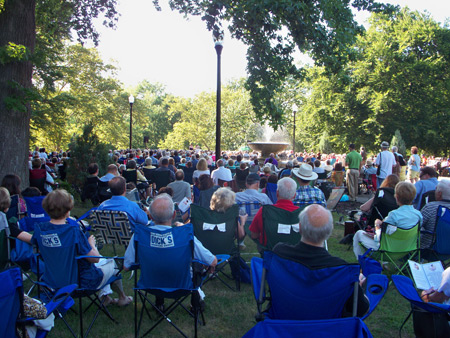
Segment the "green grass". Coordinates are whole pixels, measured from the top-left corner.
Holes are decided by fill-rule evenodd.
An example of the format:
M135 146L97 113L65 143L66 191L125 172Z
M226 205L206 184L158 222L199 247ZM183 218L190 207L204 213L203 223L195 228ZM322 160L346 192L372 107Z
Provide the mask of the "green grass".
M256 304L249 284L241 284L241 292L234 292L225 287L219 280L213 280L204 286L206 307L205 316L206 326L199 326L198 337L240 337L256 324L254 317L256 313ZM398 329L409 311L409 303L399 295L394 286L391 285L384 298L369 318L365 321L374 337L391 337L398 336ZM115 324L101 313L91 332L91 337L118 337L125 338L134 336L134 304L124 308L113 306L109 307L112 314L120 324ZM339 240L343 237L343 226L337 226L328 242L329 252L350 262L356 262L352 249L347 250L348 246L339 244ZM192 319L180 307L170 317L180 328L190 336L194 335ZM175 337L180 336L167 322L162 322L154 331L151 336L164 337ZM242 256L249 263L252 256L258 256L255 243L246 237L245 243L247 247ZM69 333L61 320L57 320L55 327L51 332L49 337L68 337ZM123 273L123 282L126 293L134 296L133 287L134 283L133 279L129 280L130 273ZM71 215L81 215L90 208L90 204L77 205ZM403 330L402 337L413 337L412 320L410 319ZM69 312L66 317L77 333L78 327L77 316ZM144 329L151 326L156 317L155 311L151 311L153 320L144 319ZM101 251L105 255L113 254L111 248L107 246ZM88 322L94 312L90 309L85 316L85 322Z

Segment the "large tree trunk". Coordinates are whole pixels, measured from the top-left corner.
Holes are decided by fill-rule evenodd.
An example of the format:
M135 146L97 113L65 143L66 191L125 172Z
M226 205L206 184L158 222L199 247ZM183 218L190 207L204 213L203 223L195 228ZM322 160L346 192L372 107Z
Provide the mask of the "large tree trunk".
M30 106L25 97L25 93L19 87L32 88L32 71L33 67L30 61L14 61L3 64L0 62L0 121L1 128L0 147L1 151L0 162L0 179L7 174L16 174L22 179L22 187L28 186L28 156L29 148ZM35 29L35 0L6 0L4 10L0 14L0 47L2 48L10 42L27 47L31 54L34 50L36 34ZM19 105L10 106L8 102L15 102L9 98L20 99L25 108L20 110Z

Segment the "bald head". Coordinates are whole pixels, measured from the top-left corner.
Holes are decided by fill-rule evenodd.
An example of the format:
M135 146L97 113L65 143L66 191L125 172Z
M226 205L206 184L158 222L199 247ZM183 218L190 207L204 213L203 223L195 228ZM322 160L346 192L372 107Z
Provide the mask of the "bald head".
M172 219L174 215L174 206L172 198L166 193L163 193L155 197L155 198L150 206L150 213L153 220L157 225L171 225Z
M301 241L311 245L318 246L322 246L325 240L327 240L331 234L333 229L333 221L332 217L331 212L322 206L317 204L312 204L305 208L301 213L299 217L300 225L300 231L302 236Z

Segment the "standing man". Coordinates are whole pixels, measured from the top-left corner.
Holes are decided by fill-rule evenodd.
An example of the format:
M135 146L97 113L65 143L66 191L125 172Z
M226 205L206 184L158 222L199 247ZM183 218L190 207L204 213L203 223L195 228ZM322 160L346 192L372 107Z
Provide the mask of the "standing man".
M361 166L362 161L362 157L355 149L355 144L349 144L349 152L346 156L345 162L348 168L346 173L346 177L349 194L350 201L356 201L356 197L358 194L358 183Z
M384 140L381 144L381 152L377 155L376 159L375 164L379 169L377 169L377 188L380 187L386 177L392 174L392 168L396 163L395 156L389 150L389 143Z

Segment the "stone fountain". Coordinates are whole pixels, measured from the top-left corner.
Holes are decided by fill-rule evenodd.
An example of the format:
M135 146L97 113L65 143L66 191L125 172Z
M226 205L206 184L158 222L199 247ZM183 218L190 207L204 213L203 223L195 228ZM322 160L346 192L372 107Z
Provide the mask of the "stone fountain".
M261 154L261 158L267 158L272 153L276 154L275 155L284 150L290 145L289 143L281 142L249 142L248 145L253 151L257 151Z

